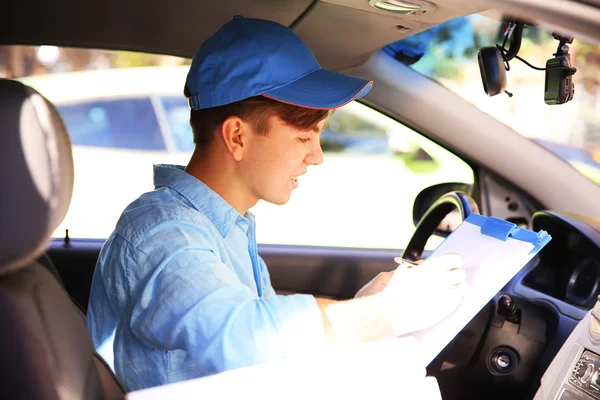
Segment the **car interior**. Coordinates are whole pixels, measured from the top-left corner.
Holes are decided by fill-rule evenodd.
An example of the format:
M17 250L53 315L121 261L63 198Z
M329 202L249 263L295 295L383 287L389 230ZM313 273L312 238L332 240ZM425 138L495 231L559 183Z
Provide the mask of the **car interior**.
M309 46L322 67L373 80L375 85L362 103L410 127L464 160L473 169L474 183L449 182L428 187L416 197L412 212L416 229L405 248L363 248L260 243L259 252L269 269L273 285L279 294L304 293L335 299L349 299L378 273L395 269L394 256L420 260L430 253L425 244L432 234L448 235L439 228L443 219L454 211L463 220L472 212L504 219L526 228L547 231L554 239L499 292L428 367L428 375L436 377L443 399L489 398L600 399L600 273L600 187L551 152L414 70L395 61L378 50L389 44L455 18L480 12L499 20L508 16L575 35L597 44L600 40L600 5L597 1L473 0L311 0L191 2L187 0L160 2L108 1L84 4L70 0L52 2L36 1L11 3L0 18L0 45L49 45L148 52L190 58L200 43L234 15L270 19L292 28ZM13 79L0 79L0 110L4 122L0 139L0 194L0 302L3 398L58 399L125 398L127 391L105 361L95 353L84 323L94 268L104 240L72 237L50 238L67 213L76 174L69 135L55 107L37 91ZM397 7L392 12L385 4Z
M106 398L123 397L124 390L108 365L95 353L85 325L85 315L70 299L50 258L44 252L51 232L64 216L70 202L73 180L73 163L68 135L56 109L34 90L14 81L1 79L0 101L5 112L6 134L2 135L2 147L6 152L4 168L15 168L15 172L2 175L3 192L12 192L11 198L3 197L2 218L3 222L2 261L2 286L3 352L7 357L3 370L3 380L8 383L2 390L5 398L96 398L103 393ZM26 202L32 207L21 207ZM40 353L49 357L39 357Z

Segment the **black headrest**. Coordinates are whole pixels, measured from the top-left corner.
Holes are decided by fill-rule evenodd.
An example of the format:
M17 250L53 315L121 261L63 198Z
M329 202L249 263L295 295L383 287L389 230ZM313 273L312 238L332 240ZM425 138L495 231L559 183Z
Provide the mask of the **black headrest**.
M70 141L64 124L54 106L35 90L16 81L0 78L0 275L15 270L28 264L44 252L52 233L62 221L69 207L73 185L73 162Z

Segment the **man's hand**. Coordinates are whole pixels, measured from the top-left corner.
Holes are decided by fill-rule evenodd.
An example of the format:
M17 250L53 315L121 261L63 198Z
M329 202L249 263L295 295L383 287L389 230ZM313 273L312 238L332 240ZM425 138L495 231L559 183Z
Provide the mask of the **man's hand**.
M369 341L390 338L430 327L443 320L458 308L467 292L466 271L461 268L462 258L454 253L433 260L429 260L410 268L401 265L394 271L380 274L358 292L355 299L340 302L317 300L323 316L325 329L330 343L334 344Z
M384 272L380 273L373 279L364 286L356 293L355 298L363 297L373 295L378 293L382 291L388 284L394 275L395 271ZM398 263L401 263L402 261L407 262L398 257L393 260ZM419 265L425 262L425 260L420 260L413 263Z
M426 262L412 268L400 267L396 270L384 289L377 294L383 307L388 307L389 317L395 320L395 334L398 335L428 328L443 320L458 308L469 289L466 282L467 274L462 267L462 258L455 254L449 254Z

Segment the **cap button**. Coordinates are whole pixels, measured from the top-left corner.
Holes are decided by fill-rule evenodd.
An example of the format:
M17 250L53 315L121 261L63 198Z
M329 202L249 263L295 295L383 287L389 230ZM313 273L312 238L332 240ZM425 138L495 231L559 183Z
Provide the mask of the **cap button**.
M241 15L237 15L233 16L233 19L241 19L244 17Z

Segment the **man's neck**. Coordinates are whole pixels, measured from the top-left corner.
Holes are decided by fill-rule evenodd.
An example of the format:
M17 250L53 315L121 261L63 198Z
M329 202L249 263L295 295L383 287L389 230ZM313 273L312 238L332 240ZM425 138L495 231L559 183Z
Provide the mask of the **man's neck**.
M255 205L258 200L249 195L246 187L237 174L233 161L212 152L202 152L195 150L190 161L185 169L186 172L200 180L219 195L237 211L241 215L245 215L249 208Z

